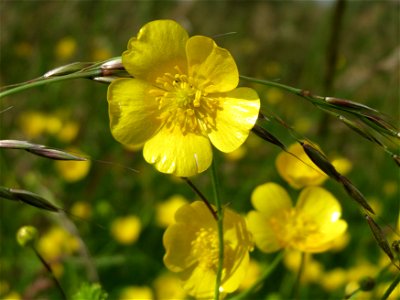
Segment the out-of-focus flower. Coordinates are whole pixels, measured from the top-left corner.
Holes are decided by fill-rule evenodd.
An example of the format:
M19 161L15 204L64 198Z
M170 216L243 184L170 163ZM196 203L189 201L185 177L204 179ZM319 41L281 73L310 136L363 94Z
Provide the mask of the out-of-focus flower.
M134 244L132 243L136 242L140 234L142 225L140 220L137 216L131 215L125 217L117 218L112 222L111 227L111 233L115 240L122 244L127 245Z
M311 160L304 151L302 146L298 143L294 143L288 148L288 152L293 153L296 157L286 152L281 152L276 159L276 165L278 172L282 178L290 184L294 188L299 189L308 186L314 186L322 184L328 177L325 173L318 168ZM348 172L351 168L351 164L347 159L339 158L332 161L332 165L336 168L339 173L344 174ZM320 150L316 145L315 147Z
M7 294L0 299L4 300L18 300L22 299L22 296L16 291L11 291L11 292Z
M239 160L243 158L247 152L247 148L243 145L241 146L235 150L231 152L227 153L225 153L225 156L228 160L235 161Z
M56 57L60 60L67 60L74 56L77 50L77 44L75 39L71 37L65 37L61 39L60 39L57 44L55 49L55 53Z
M276 104L280 102L283 99L284 95L282 91L280 89L276 88L268 88L265 93L265 97L266 101L270 104Z
M261 269L260 265L256 260L252 259L250 259L245 278L244 278L239 287L239 290L244 290L251 287L259 278L261 274Z
M60 277L63 272L63 267L61 261L63 257L71 255L77 251L79 247L79 242L76 237L71 234L63 229L59 227L53 227L45 234L38 240L37 248L42 257L51 265L52 269L56 276Z
M341 207L339 203L332 194L320 187L313 187L305 188L300 194L297 202L296 207L292 207L292 202L287 192L280 185L273 183L267 183L256 187L252 194L251 201L257 211L250 211L247 217L248 225L249 229L253 235L257 246L262 252L273 252L283 248L290 248L299 250L305 252L320 252L328 250L332 245L333 241L345 233L347 226L345 221L340 219L341 213Z
M173 272L176 272L183 282L183 286L189 295L199 298L212 298L214 293L219 254L217 223L212 214L202 201L196 201L192 203L182 206L176 213L175 217L176 223L168 227L163 238L163 242L166 252L164 258L164 262L167 268ZM249 251L252 247L251 235L247 231L245 220L239 215L229 209L225 208L224 213L224 261L221 285L220 289L222 294L231 293L237 289L246 274L249 260Z
M87 176L89 172L91 164L90 159L85 161L54 161L57 172L62 176L65 181L70 182L75 182L80 180ZM76 149L72 148L65 150L72 154L76 154L79 156L84 156L81 151Z
M346 284L347 278L347 273L344 269L340 268L337 268L330 271L324 273L323 276L320 276L320 280L319 282L322 287L326 290L329 291L333 291Z
M33 52L34 48L32 44L28 42L19 42L19 43L15 45L14 50L15 54L21 57L28 58L32 57Z
M70 211L73 216L76 216L83 219L87 219L91 217L92 211L90 204L86 202L82 201L78 201L74 203Z
M118 299L121 300L150 300L154 299L153 294L153 293L150 287L144 286L130 286L125 288L124 288L120 294Z
M189 203L188 202L183 196L179 195L174 195L163 202L156 205L156 216L155 216L157 224L162 227L166 227L174 223L175 221L174 217L176 212L179 208L185 204Z
M232 152L244 143L257 119L260 105L259 97L252 88L237 88L239 76L235 61L227 50L217 46L213 40L204 36L194 36L189 38L187 32L177 23L171 20L158 20L146 24L140 30L137 37L132 38L128 44L128 50L122 54L122 62L125 68L134 78L121 78L113 81L108 88L109 111L111 131L115 139L125 145L144 144L143 154L146 161L154 165L158 171L182 177L189 177L205 171L210 165L212 160L212 145L222 152Z
M307 253L304 258L304 265L301 276L301 282L318 282L323 273L323 266L317 261L313 259L311 254ZM287 268L293 272L298 272L301 263L301 259L302 253L298 251L292 250L286 250L284 257L284 263Z
M31 111L26 111L28 112L23 112L19 117L19 124L21 129L25 136L29 139L33 139L39 136L45 132L46 130L46 123L47 119L45 115L39 112Z
M79 124L73 121L68 121L64 123L60 129L57 134L57 138L61 141L65 143L68 143L72 141L77 135L79 131Z
M182 283L180 279L175 275L169 273L165 273L156 278L153 284L155 292L156 299L185 299L186 294L182 288Z

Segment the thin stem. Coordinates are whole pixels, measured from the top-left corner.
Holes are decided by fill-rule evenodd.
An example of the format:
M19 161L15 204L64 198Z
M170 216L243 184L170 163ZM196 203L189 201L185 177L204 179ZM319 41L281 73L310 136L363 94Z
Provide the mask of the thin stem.
M210 211L217 222L218 219L217 215L216 213L207 199L195 185L186 177L182 177L182 178L192 189L201 199Z
M296 280L293 287L292 292L292 298L297 299L299 299L299 291L301 279L302 274L304 270L305 264L306 253L302 251L301 255L301 259L299 268L297 273Z
M243 79L252 82L265 85L276 87L287 91L297 95L302 95L302 93L305 92L301 89L296 88L282 84L273 81L263 80L246 76L242 75L239 75L240 79Z
M222 277L222 273L224 260L224 248L223 225L223 214L222 205L219 193L219 184L217 176L217 171L215 161L215 159L213 159L211 171L212 176L213 192L216 206L217 210L217 220L219 253L218 267L216 276L215 295L215 300L220 300L220 289Z
M396 287L400 282L400 272L399 272L391 284L385 292L381 299L382 300L386 300L394 290Z
M97 69L96 70L92 70L81 72L77 72L70 74L61 76L45 78L44 77L28 82L25 84L19 85L13 88L8 89L2 92L0 92L0 99L5 97L31 88L56 82L72 79L84 78L88 78L98 76L102 75L101 74L101 70Z
M45 267L50 274L54 282L62 297L62 299L67 300L67 298L64 291L61 286L58 280L52 270L50 266L44 259L36 249L37 248L33 247L32 248L34 252L41 262Z
M271 264L264 271L264 272L253 285L246 290L240 294L232 298L230 299L232 300L236 300L249 299L252 297L249 297L268 277L275 269L279 264L281 261L283 257L284 251L281 251L281 252L277 254Z

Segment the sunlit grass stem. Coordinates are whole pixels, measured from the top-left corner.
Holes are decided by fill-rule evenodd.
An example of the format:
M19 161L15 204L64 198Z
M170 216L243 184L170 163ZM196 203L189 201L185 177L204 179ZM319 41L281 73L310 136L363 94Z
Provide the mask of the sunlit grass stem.
M263 273L253 285L243 292L238 295L234 297L230 298L230 300L242 300L251 299L250 295L255 292L255 291L269 276L275 269L278 266L282 259L284 254L284 251L282 251L276 255L274 259L264 271Z
M224 260L224 247L223 224L223 214L222 205L219 192L219 184L217 174L217 169L216 164L214 159L212 163L211 172L212 181L214 198L217 211L217 218L218 238L219 252L218 267L216 276L215 291L214 295L215 300L220 300L220 289L222 277L222 273Z
M299 294L301 279L302 275L304 271L306 258L306 253L302 251L301 256L300 264L299 266L296 277L295 282L293 286L292 292L292 296L291 298L295 299L299 299Z
M399 286L400 280L400 272L398 272L397 275L391 284L385 292L382 297L381 300L385 300L388 299L388 298L395 289L398 284Z

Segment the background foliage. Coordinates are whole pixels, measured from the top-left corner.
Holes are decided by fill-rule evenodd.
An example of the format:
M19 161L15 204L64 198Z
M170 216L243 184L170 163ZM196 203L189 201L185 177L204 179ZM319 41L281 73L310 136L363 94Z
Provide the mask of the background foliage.
M171 18L180 22L192 35L199 34L215 37L218 43L231 51L237 62L241 74L271 80L310 90L318 94L351 99L375 108L389 115L399 125L399 5L397 1L347 1L341 15L335 18L342 22L342 30L334 45L338 47L334 73L329 71L330 39L334 27L335 1L177 1L36 1L0 1L0 85L4 86L38 77L54 67L74 61L97 61L120 55L125 49L128 40L145 23L154 19ZM68 211L79 201L90 206L91 215L84 220L72 218L95 263L104 288L114 300L125 286L150 285L163 270L162 228L154 221L155 205L175 194L180 194L191 200L196 198L187 185L173 177L160 174L143 160L141 153L125 149L112 138L109 128L105 85L84 80L76 80L45 86L5 98L1 103L0 110L11 108L1 114L1 139L21 139L63 149L74 147L92 157L90 171L82 180L67 182L52 161L14 150L1 150L0 155L0 185L27 189L47 197ZM330 157L343 156L351 161L353 168L348 176L379 212L379 223L389 232L388 225L395 227L399 210L399 172L391 159L381 149L358 136L336 120L327 116L301 99L272 88L254 86L261 96L263 108L280 116L300 132L321 146ZM37 282L43 268L31 252L18 246L15 235L19 227L30 224L36 226L43 234L56 224L64 226L67 218L18 203L0 201L0 281L5 287L1 293L15 291L22 295ZM249 195L256 185L271 181L289 187L279 176L274 165L279 149L251 135L244 149L244 157L238 158L217 154L223 201L236 210L245 213L250 209ZM379 264L380 252L362 215L345 193L334 181L328 181L325 185L343 204L343 218L349 222L350 242L342 252L315 255L326 269L342 268L347 269L367 261L371 264ZM62 122L74 121L79 124L78 134L72 141L64 142L54 134L45 134L29 139L20 124L27 111L36 111L52 116L62 116ZM137 242L128 246L119 244L109 232L113 219L131 214L139 217L142 223L142 231ZM79 262L79 254L65 258L62 282L67 294L74 293L86 276ZM267 283L259 293L259 297L278 293L284 296L285 287L294 275L283 267L274 271L272 283ZM327 297L328 293L315 283L302 291L308 297ZM206 195L211 196L208 173L192 179ZM271 128L287 145L295 141L284 128ZM255 250L252 256L267 264L272 258ZM50 298L58 292L50 288L41 296ZM339 290L328 297L342 297L343 291ZM289 189L294 196L298 192Z

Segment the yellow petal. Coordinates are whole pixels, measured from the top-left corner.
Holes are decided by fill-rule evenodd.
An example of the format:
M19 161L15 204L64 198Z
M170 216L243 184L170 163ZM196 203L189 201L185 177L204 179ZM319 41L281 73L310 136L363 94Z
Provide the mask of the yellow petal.
M239 77L238 69L234 60L230 53L225 49L217 46L213 40L204 36L193 36L187 41L186 48L189 72L189 75L193 77L197 86L201 88L203 83L207 87L203 90L207 93L224 92L233 90L238 85Z
M180 277L183 282L183 287L188 294L198 299L213 299L215 287L216 275L215 271L209 268L200 268L196 266L195 267L187 269L183 272L179 274Z
M251 201L254 207L257 210L262 213L265 218L268 218L275 215L280 212L286 210L291 209L292 203L289 195L284 188L279 185L275 183L270 182L256 187L251 196Z
M336 199L331 193L324 189L320 187L310 187L304 189L301 193L299 197L298 201L296 205L296 210L299 215L303 215L312 220L320 226L336 226L335 224L341 216L341 207L339 203Z
M149 94L149 90L153 88L151 85L143 81L135 79L119 79L112 82L108 89L108 93L107 97L109 105L109 112L111 132L116 140L125 145L140 144L149 139L160 127L160 122L157 118L159 112L156 100Z
M122 62L127 71L136 78L142 79L150 82L155 83L156 78L167 72L174 72L174 67L178 66L185 74L187 71L185 47L188 35L184 28L173 20L157 20L148 23L141 28L137 36L130 39L128 43L128 49L122 54Z
M191 246L192 242L196 237L197 227L187 223L177 223L168 227L164 234L163 239L163 245L166 250L166 254L164 256L164 263L168 269L174 272L180 272L190 267L195 263L196 259L191 253Z
M310 159L306 154L300 144L296 143L291 145L288 149L288 151L296 156L296 157L285 152L281 152L278 156L276 160L276 165L278 172L282 178L286 181L293 187L297 189L307 186L313 186L321 184L328 178Z
M179 128L169 129L164 126L156 135L147 142L145 144L143 151L144 158L148 163L155 164L156 169L161 172L173 174L180 177L188 177L193 176L204 171L210 166L212 159L212 150L208 138L191 133L183 134Z
M220 98L220 104L221 110L217 111L216 124L216 130L214 130L209 133L209 137L214 146L222 152L231 152L240 147L244 142L248 136L250 131L253 127L258 117L260 102L258 95L253 89L247 88L238 88L226 94L225 96Z
M267 253L274 252L280 249L281 246L268 220L262 213L255 211L250 211L247 216L247 225L249 230L252 234L256 245L260 250Z
M181 223L186 223L190 224L195 227L202 228L207 227L216 229L217 225L213 216L208 207L201 201L195 201L188 205L184 205L176 212L175 217L175 221ZM228 226L226 219L224 217L224 226Z

